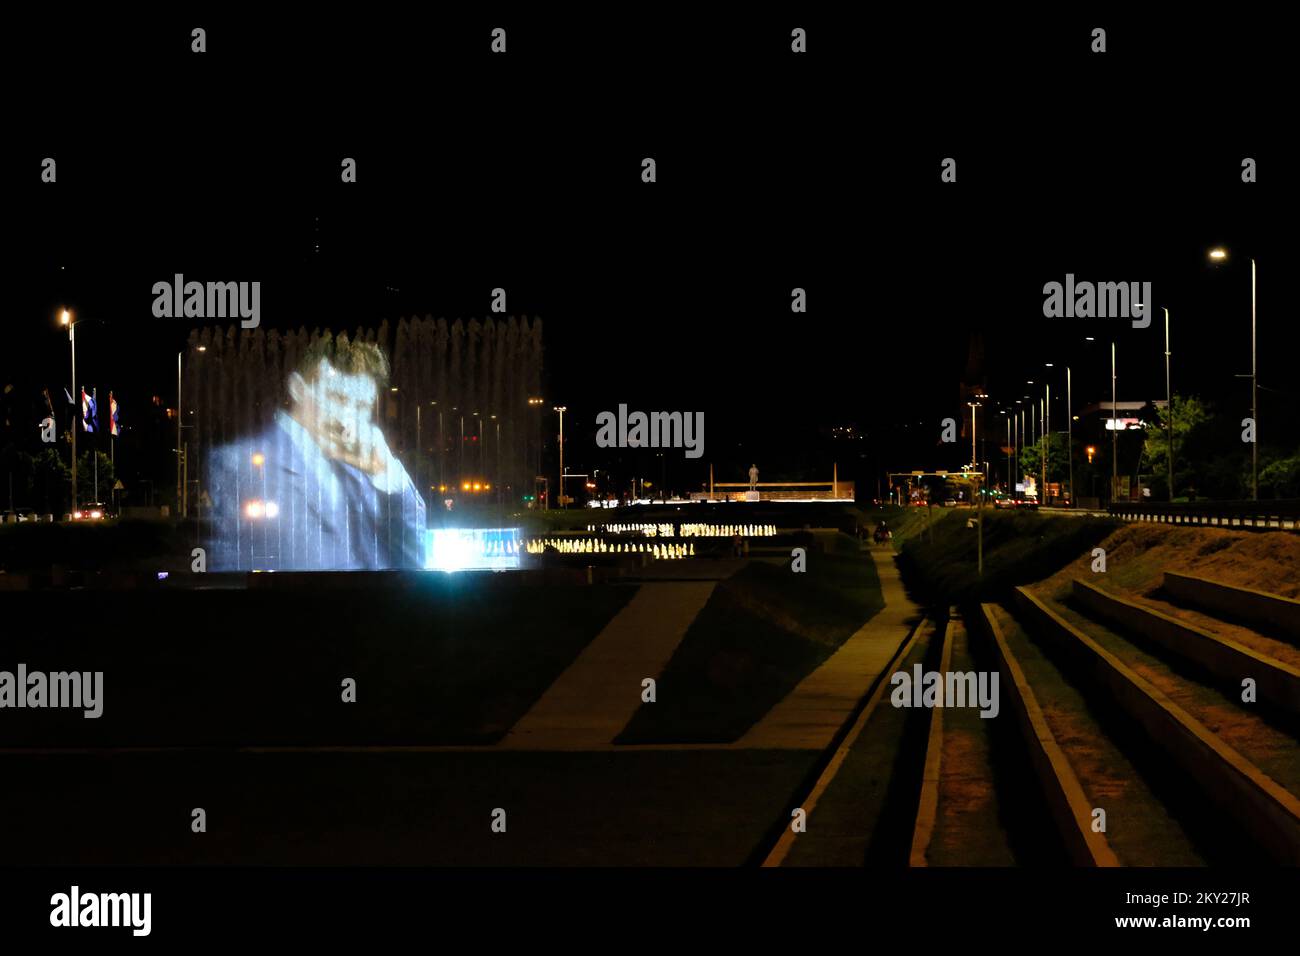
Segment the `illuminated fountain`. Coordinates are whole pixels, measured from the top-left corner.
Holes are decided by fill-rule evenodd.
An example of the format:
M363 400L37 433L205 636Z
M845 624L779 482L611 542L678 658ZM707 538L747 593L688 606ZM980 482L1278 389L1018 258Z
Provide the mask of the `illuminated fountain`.
M426 569L449 572L465 570L511 570L520 568L521 545L519 529L486 529L464 528L460 529L431 529L427 530Z

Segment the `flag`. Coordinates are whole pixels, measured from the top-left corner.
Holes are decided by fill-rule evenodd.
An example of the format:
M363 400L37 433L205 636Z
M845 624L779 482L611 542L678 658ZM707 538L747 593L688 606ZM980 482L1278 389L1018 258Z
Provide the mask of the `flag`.
M120 430L118 411L118 407L112 391L110 391L110 435L117 438L120 434Z
M83 387L81 391L82 415L82 426L84 431L93 433L97 431L97 407L93 395L88 395Z

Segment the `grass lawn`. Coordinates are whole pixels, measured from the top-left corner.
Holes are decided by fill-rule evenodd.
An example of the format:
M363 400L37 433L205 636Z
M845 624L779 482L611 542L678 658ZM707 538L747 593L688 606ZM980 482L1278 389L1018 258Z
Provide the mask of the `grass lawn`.
M819 535L825 550L809 550L807 572L793 573L789 558L773 563L754 561L719 585L685 635L658 682L657 703L641 705L616 743L725 742L735 741L809 673L829 657L840 644L884 606L872 558L848 534Z

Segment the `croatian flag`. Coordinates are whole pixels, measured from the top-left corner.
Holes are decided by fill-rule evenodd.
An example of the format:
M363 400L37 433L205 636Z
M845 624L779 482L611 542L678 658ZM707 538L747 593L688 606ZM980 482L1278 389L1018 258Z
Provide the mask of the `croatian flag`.
M89 395L85 392L84 387L81 390L82 416L82 426L84 431L93 433L97 431L97 407L93 395Z
M118 407L113 394L110 390L110 435L117 438L120 434L120 430L118 414Z

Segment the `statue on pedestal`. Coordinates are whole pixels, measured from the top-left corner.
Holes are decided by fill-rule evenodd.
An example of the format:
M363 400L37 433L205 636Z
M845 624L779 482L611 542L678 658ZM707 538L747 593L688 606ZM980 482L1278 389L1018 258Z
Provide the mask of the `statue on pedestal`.
M752 491L756 489L759 473L756 464L751 464L748 474L749 478L749 490Z

